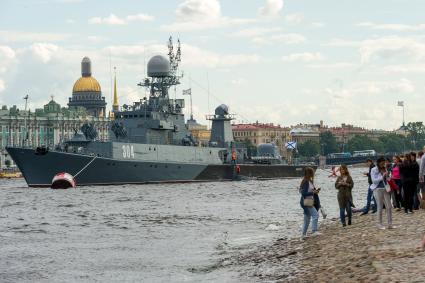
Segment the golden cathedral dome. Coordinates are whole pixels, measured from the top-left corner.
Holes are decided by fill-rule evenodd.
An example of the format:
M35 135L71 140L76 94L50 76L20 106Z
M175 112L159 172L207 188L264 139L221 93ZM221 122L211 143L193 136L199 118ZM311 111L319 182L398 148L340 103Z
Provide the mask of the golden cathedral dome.
M73 87L73 92L99 92L102 90L101 89L100 85L96 79L90 76L83 76L76 81Z

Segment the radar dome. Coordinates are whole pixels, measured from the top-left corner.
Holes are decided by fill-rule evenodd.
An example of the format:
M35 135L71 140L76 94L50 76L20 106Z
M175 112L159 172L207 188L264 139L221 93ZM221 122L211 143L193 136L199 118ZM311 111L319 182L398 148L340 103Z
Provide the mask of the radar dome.
M215 114L218 115L223 116L229 114L229 110L227 105L223 104L219 105L215 110Z
M169 76L170 70L170 64L169 60L165 57L160 55L156 55L149 60L147 67L147 72L149 77L164 77Z

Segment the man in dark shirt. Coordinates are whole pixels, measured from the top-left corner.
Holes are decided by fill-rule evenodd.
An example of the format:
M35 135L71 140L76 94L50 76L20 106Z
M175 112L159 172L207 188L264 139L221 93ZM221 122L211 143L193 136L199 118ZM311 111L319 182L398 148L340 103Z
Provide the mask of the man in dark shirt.
M371 172L372 168L376 167L375 166L372 160L368 158L367 163L369 169L367 174L366 172L365 174L368 178L368 184L369 184L368 188L367 201L366 206L362 208L362 212L361 215L363 215L368 214L369 210L369 208L370 210L372 199L374 204L372 207L372 213L375 213L377 208L376 206L376 202L373 196L373 192L370 188L371 183L372 185Z

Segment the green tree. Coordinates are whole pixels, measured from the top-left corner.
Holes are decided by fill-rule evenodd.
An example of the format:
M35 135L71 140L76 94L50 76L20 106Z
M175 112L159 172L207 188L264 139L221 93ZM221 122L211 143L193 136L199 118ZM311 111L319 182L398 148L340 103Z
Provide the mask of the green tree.
M392 133L386 135L380 136L378 140L382 143L383 148L383 152L393 152L400 153L409 148L409 144L407 140L404 136Z
M409 122L406 127L406 128L408 132L408 137L411 142L413 146L413 149L418 149L422 147L424 145L425 141L425 127L422 122Z
M308 140L301 144L298 144L297 146L298 152L300 156L307 157L312 157L318 155L320 152L320 146L319 142L312 140Z
M325 131L325 132L320 133L319 145L321 145L322 146L323 154L326 155L330 153L334 153L338 151L338 148L336 139L334 135L329 131Z
M376 145L376 142L364 135L356 135L350 139L347 143L347 150L351 152L356 151L365 150L369 150L373 149L376 150L374 145Z

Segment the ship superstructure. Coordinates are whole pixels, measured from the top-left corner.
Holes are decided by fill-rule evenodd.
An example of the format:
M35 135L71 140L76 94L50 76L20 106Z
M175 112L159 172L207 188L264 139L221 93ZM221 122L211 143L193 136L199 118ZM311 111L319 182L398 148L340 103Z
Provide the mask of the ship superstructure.
M168 89L179 84L181 76L178 72L178 65L181 59L180 41L175 54L170 37L169 48L169 58L159 55L152 57L147 64L147 77L138 85L148 89L149 95L130 105L117 106L114 100L113 121L110 126L110 141L96 141L97 133L90 124L84 125L79 133L69 140L52 149L41 147L35 149L22 147L8 147L7 149L21 171L29 186L50 186L53 176L60 172L66 172L73 175L77 174L76 180L79 185L117 184L162 182L234 180L241 176L270 178L283 177L294 177L302 174L303 167L278 164L256 164L245 159L246 149L234 143L230 122L233 118L226 105L220 105L215 110L215 114L207 117L212 121L211 138L209 146L201 146L191 135L186 126L183 111L185 106L184 99L170 99Z

